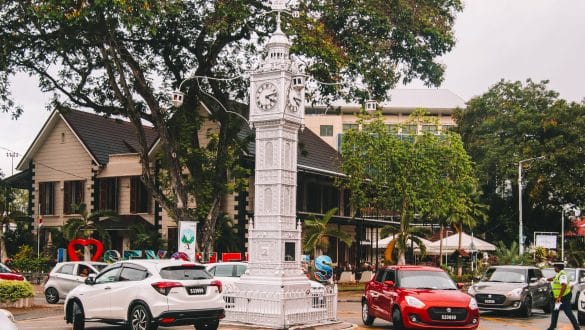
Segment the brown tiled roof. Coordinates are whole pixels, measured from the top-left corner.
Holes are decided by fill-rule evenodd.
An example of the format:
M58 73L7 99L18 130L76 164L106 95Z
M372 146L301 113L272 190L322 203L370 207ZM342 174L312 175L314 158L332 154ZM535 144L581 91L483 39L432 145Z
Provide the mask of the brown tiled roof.
M140 149L137 137L136 131L131 123L120 119L109 118L91 113L75 110L61 111L61 113L67 122L98 162L103 165L108 163L109 155L115 154L132 153L137 153ZM151 127L145 126L144 128L146 136L147 147L150 149L158 137L158 133Z

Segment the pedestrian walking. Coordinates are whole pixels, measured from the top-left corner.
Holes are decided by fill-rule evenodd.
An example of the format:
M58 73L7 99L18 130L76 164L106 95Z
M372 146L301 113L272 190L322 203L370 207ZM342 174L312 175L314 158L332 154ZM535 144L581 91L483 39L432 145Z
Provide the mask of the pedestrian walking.
M572 324L573 328L576 330L580 329L579 325L572 311L571 301L571 285L568 280L568 276L564 270L564 263L554 263L554 268L556 275L546 280L553 282L551 284L554 302L554 307L551 316L551 322L548 330L556 329L558 318L561 309L566 314Z

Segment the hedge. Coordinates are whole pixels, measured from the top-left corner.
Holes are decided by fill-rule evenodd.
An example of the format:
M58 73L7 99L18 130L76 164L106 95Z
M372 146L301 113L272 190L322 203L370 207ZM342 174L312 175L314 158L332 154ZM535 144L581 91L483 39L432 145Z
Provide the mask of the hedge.
M2 280L0 283L0 302L13 302L19 299L23 298L34 297L34 290L32 284L26 281L6 280Z

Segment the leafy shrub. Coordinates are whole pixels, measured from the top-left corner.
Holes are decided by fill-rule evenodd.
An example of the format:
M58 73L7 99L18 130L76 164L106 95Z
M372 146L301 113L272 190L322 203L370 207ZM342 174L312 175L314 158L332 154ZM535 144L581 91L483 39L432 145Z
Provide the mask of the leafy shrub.
M4 281L0 281L0 302L12 302L22 298L34 297L34 291L33 287L29 282L25 281L6 280Z
M11 261L9 266L14 269L20 272L46 272L50 270L51 266L51 262L49 258L42 256L37 258L33 250L30 246L22 245Z

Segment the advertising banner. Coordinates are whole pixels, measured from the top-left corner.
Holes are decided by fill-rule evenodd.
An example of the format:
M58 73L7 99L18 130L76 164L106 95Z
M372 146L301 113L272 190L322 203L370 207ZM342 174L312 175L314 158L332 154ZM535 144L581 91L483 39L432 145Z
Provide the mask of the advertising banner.
M179 224L178 247L178 252L183 252L189 257L191 261L195 261L196 247L196 228L197 222L193 221L180 221Z

